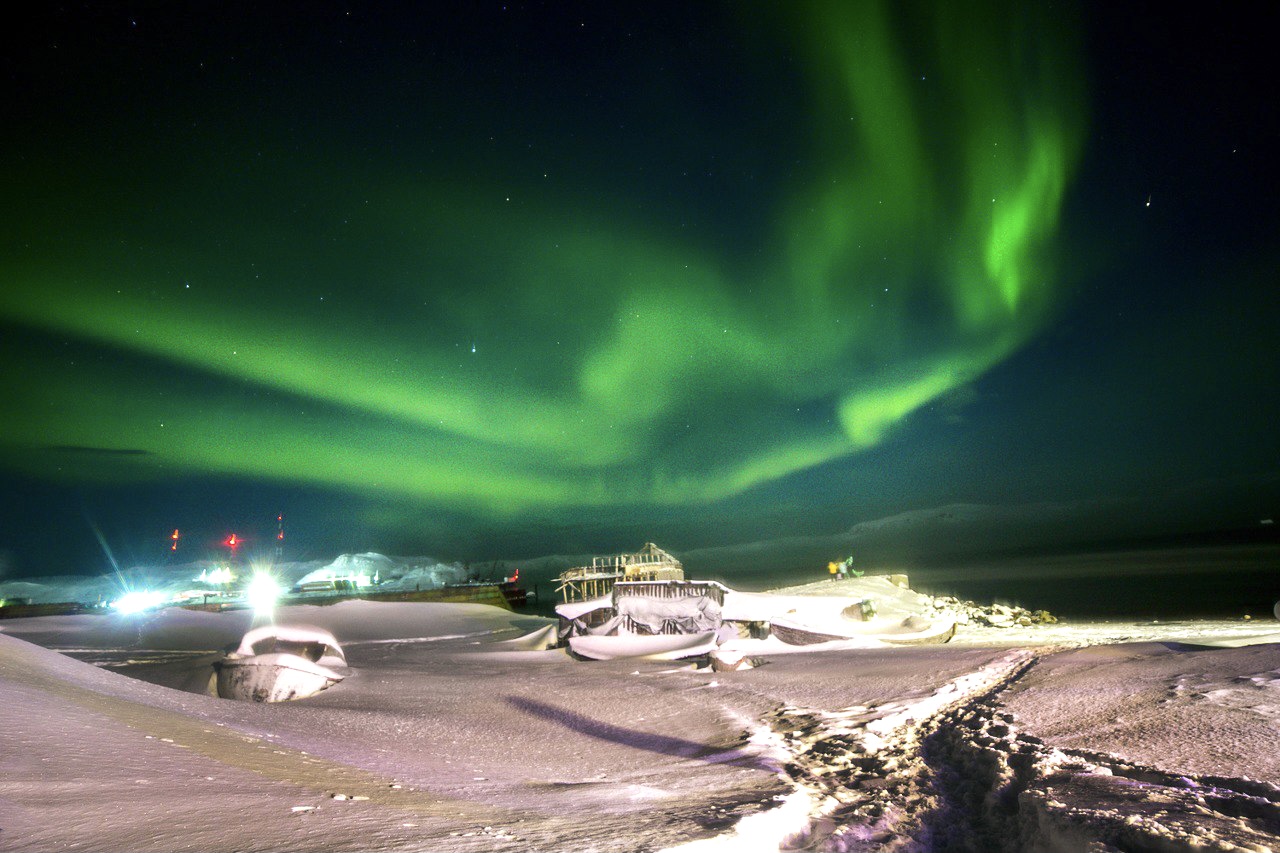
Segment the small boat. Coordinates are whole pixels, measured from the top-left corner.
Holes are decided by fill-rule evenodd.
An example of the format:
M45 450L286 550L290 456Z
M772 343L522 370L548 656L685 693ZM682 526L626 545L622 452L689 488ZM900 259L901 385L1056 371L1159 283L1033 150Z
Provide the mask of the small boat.
M635 634L595 635L583 635L568 637L568 644L572 653L580 657L595 660L611 660L623 658L644 658L654 660L671 660L708 655L717 648L716 632L702 632L691 634L639 635Z
M280 702L312 696L345 678L346 663L345 656L333 635L320 629L271 625L254 629L245 634L238 648L215 663L217 695L222 698L260 702Z
M771 624L772 634L780 640L791 645L811 645L828 642L853 639L874 640L894 645L942 644L952 640L956 630L956 622L950 618L932 621L913 615L900 621L880 620L858 625L856 629L851 625L844 631L828 622L820 628L784 618L775 619Z

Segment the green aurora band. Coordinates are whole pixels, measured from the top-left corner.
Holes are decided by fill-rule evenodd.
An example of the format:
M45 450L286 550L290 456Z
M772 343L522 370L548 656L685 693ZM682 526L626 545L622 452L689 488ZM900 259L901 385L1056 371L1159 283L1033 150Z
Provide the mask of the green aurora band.
M226 474L354 488L489 514L607 505L675 506L714 502L875 446L919 409L955 391L1013 353L1050 320L1055 306L1053 251L1058 215L1081 142L1083 109L1070 22L1035 20L1017 4L977 16L969 5L945 4L927 14L897 4L831 3L789 22L811 88L797 94L811 123L806 167L768 217L774 227L750 266L727 247L697 243L666 225L596 200L608 193L553 194L507 185L475 188L442 175L381 173L280 156L268 202L250 176L210 185L216 157L136 178L102 176L112 165L79 166L52 153L8 218L21 224L7 240L0 317L13 328L73 347L76 357L56 350L0 384L13 411L0 428L5 464L51 476L50 447L136 449L146 453L61 459L63 478Z

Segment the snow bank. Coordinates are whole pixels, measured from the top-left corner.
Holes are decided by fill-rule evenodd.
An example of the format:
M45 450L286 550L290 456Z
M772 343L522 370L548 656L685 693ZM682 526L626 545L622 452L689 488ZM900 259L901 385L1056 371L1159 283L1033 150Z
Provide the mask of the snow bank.
M1012 713L1049 745L1112 754L1136 763L1180 768L1183 772L1210 775L1242 775L1280 782L1280 754L1275 747L1275 733L1280 732L1280 644L1263 644L1234 649L1210 649L1165 641L1084 648L1049 657L1028 676L1025 687L1005 702Z

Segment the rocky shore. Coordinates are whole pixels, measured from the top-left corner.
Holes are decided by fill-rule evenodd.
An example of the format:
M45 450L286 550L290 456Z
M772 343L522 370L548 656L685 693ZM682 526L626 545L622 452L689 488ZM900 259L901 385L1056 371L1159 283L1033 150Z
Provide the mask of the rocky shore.
M1059 620L1046 610L1031 610L1015 605L998 604L983 605L967 600L962 600L952 596L940 596L931 598L926 615L941 615L950 612L960 625L976 625L986 627L1007 628L1054 624Z

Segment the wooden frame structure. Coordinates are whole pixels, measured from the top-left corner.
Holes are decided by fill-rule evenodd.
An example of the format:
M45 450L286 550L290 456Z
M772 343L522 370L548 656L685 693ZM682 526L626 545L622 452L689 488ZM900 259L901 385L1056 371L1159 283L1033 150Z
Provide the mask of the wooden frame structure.
M667 552L650 542L637 552L593 558L592 565L572 568L560 574L557 592L565 603L610 595L618 581L651 581L684 580L683 565Z

